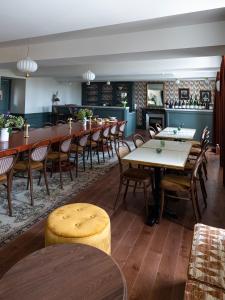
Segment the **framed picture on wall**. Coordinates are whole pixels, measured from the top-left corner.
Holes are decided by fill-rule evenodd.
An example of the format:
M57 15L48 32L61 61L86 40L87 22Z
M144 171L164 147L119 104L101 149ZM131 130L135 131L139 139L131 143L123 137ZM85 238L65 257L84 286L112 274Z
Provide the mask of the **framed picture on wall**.
M189 88L179 88L179 100L188 100L189 98Z
M162 107L163 105L163 83L148 83L147 86L147 106L155 106Z
M200 100L203 100L201 101L211 103L211 91L207 90L200 90Z

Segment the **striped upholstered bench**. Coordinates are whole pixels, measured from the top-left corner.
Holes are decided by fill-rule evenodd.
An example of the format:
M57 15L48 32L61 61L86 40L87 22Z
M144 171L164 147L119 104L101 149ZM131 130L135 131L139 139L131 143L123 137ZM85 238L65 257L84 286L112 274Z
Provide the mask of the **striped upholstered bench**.
M225 230L213 227L208 226L203 224L196 224L194 229L194 233L191 252L188 270L188 281L186 285L185 292L185 299L192 300L192 299L197 300L210 300L225 299Z

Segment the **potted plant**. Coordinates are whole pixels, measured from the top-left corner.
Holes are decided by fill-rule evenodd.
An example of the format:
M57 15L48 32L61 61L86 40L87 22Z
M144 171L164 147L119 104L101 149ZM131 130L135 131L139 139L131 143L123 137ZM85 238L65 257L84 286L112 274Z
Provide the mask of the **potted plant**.
M93 115L93 114L92 110L88 109L80 109L76 115L78 120L83 121L81 122L86 122L87 118L91 118Z
M8 114L0 114L0 141L4 142L9 140L9 135L12 131L13 127L20 128L22 128L24 124L24 120L22 116L16 116Z

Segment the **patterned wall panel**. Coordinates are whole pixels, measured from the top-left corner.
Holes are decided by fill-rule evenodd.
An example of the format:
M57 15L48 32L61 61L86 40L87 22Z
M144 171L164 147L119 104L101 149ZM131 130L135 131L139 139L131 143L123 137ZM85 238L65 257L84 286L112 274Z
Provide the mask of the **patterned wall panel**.
M195 80L191 81L185 80L180 82L178 85L175 81L166 81L164 84L164 101L173 100L180 97L179 96L178 94L179 88L189 88L190 90L190 95L196 95L200 97L200 90L211 90L211 98L212 102L214 102L215 92L215 81L213 80L209 80L211 81L207 82L204 80Z
M146 106L147 90L147 82L134 82L134 88L133 86L134 93L133 97L134 99L134 104L136 104L137 108L137 126L141 126L142 124L142 108Z
M212 102L214 102L215 94L215 81L211 80L207 83L206 81L202 80L183 80L178 84L177 85L175 81L165 81L164 84L164 101L172 99L178 98L178 92L179 88L189 88L190 90L190 95L196 95L194 94L200 95L200 90L211 90L211 96ZM134 82L134 95L133 93L134 102L137 106L137 126L142 126L142 108L146 106L147 92L147 82L143 81L139 81L141 82Z

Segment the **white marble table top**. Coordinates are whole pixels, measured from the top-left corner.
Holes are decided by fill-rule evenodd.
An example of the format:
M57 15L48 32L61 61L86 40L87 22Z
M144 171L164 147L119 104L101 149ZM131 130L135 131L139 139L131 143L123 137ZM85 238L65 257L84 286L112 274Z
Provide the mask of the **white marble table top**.
M164 149L159 153L157 153L156 149L147 147L141 147L136 149L121 159L125 162L136 163L142 165L148 165L154 167L166 167L172 169L179 169L183 170L185 166L190 150L189 148L189 151L177 151Z
M185 141L186 142L180 141L176 141L151 139L142 145L140 146L142 147L156 149L156 148L160 148L168 150L179 151L184 151L189 153L192 146L191 142Z
M177 127L166 127L166 128L162 130L162 131L157 134L156 134L155 138L162 139L162 138L167 139L172 139L188 140L192 140L194 137L196 130L197 129L185 128L181 128L179 131ZM174 132L175 131L177 132Z

